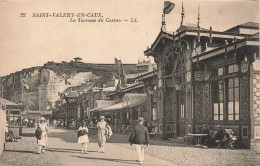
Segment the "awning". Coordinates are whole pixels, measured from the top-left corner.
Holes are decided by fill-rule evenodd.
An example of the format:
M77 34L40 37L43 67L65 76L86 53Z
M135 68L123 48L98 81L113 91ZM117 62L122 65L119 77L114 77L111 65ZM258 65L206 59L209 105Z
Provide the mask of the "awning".
M133 107L140 104L145 103L147 98L147 94L133 93L127 93L124 95L123 102L123 106L126 107Z
M101 109L115 104L115 101L109 100L96 100L94 104L94 110L100 110Z
M124 107L123 108L123 103L124 102L120 103L107 107L101 109L100 111L104 111L115 110L123 109Z
M122 109L136 106L142 104L146 102L147 95L146 94L134 93L126 93L123 98L123 102L116 104L100 109L99 111L103 111L118 110Z
M24 106L23 105L19 105L10 101L0 97L0 109L4 109L5 110L9 108L10 109L16 109L20 110L24 108Z

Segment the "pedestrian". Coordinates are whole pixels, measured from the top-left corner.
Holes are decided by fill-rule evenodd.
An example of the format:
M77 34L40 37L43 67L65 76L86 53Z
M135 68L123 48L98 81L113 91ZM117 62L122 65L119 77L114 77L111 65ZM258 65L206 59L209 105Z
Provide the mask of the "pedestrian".
M100 116L100 120L97 124L98 136L98 140L99 152L105 153L105 149L106 137L106 131L107 123L104 119L106 118L104 116Z
M46 121L44 117L41 117L39 120L38 129L39 127L41 132L40 139L37 139L39 147L38 152L39 154L43 152L44 154L45 152L45 150L48 145L48 134L47 136L48 131L48 127Z
M47 126L49 126L49 119L47 119Z
M57 122L55 118L53 121L53 125L55 129L56 128Z
M78 143L81 143L82 145L82 153L88 154L87 153L87 143L89 143L88 133L89 133L88 129L85 122L82 122L78 130Z
M140 165L142 165L144 160L144 149L149 146L149 137L148 130L144 125L143 127L143 122L145 121L143 117L139 117L137 121L138 121L138 123L135 127L134 129L131 133L129 139L130 144L132 147L132 144L136 144L136 149L138 157L138 161L140 162Z

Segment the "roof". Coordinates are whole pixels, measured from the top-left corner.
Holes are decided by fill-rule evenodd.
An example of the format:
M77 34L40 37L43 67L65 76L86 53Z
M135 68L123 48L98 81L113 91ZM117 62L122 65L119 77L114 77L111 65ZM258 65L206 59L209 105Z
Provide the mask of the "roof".
M138 67L142 66L146 66L152 63L150 62L152 61L142 61L140 62L139 62L135 65Z
M241 28L252 29L259 29L259 23L250 22L246 22L246 23L241 24L231 28L225 31L226 32L232 31L237 28Z
M83 59L79 57L74 57L76 58L72 58L75 59Z
M141 74L139 73L135 73L133 74L127 74L126 77L128 79L133 79L137 77L137 76Z
M66 97L70 97L75 98L79 97L79 93L76 91L72 91L67 95L66 96Z
M141 75L135 78L138 80L141 80L153 77L153 76L157 76L157 70L155 70L148 72L144 73Z
M0 98L0 104L3 105L19 105L17 104L12 102L6 99L2 98Z
M152 53L163 38L170 40L174 40L175 41L179 40L179 38L182 38L186 36L197 36L198 30L196 29L197 30L190 29L186 29L174 35L166 32L161 31L158 35L157 37L151 46L151 47L144 51L145 56L150 56L150 53ZM212 38L218 38L229 39L233 39L234 37L234 33L228 32L226 32L212 31ZM208 37L210 33L210 30L207 30L201 29L200 34L201 38L202 36L206 36ZM235 36L238 40L241 39L245 38L248 35L244 34L236 34Z
M234 45L237 45L237 49L241 47L248 46L250 46L252 50L253 47L257 48L258 47L259 49L259 39L253 38L245 38L241 40L239 40L236 42L230 43L230 44L215 48L215 49L205 52L196 56L193 56L192 58L193 60L191 61L195 62L210 58L217 55L226 53L225 52L226 49L228 53L230 50L234 50Z
M259 23L249 22L247 22L243 24L238 25L241 27L248 27L259 28Z
M22 109L23 107L23 105L19 105L8 100L3 98L0 98L0 109L2 109L6 110L7 108Z
M198 26L196 24L192 24L186 23L188 24L182 25L176 30L176 32L180 32L186 30L198 30ZM200 27L200 30L208 30L208 29Z

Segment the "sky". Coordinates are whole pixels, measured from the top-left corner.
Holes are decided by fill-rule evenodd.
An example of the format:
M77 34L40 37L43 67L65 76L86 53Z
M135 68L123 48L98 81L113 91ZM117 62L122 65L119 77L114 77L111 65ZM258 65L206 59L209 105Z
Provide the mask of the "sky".
M60 62L65 61L69 62L75 57L81 57L83 62L88 63L114 63L114 58L121 59L123 63L137 63L138 59L146 59L143 52L153 43L160 31L163 6L163 0L56 0L25 0L21 1L13 0L0 0L0 77L23 69L36 66L40 66L49 61ZM254 22L259 22L259 1L236 1L212 0L204 1L192 0L194 1L183 0L185 13L184 23L190 23L197 24L198 6L200 6L200 23L201 27L206 28L212 27L214 31L223 31L240 24L251 21ZM70 22L70 17L32 17L34 13L102 13L102 19L112 19L131 20L136 18L137 22L124 21L120 22ZM166 15L166 25L167 31L174 31L179 27L181 19L181 0L170 0L176 5L170 14ZM26 13L26 17L20 17L21 13ZM72 18L78 19L76 16Z

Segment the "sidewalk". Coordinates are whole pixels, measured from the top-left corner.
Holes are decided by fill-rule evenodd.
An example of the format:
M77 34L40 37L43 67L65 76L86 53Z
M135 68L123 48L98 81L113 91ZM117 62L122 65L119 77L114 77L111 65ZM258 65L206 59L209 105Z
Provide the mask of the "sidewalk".
M137 155L135 151L133 150L114 145L114 144L110 143L106 144L106 153L102 153L98 152L98 148L97 143L89 143L88 146L88 154L81 154L81 145L76 143L67 143L64 141L58 138L50 138L50 146L51 148L47 151L53 152L61 164L66 166L67 165L74 165L103 166L107 165L112 166L125 166L136 165L140 164L135 160L137 159ZM156 166L160 165L167 166L171 166L172 164L163 160L158 159L148 155L145 155L145 160L143 164L145 166L145 165L150 166Z

